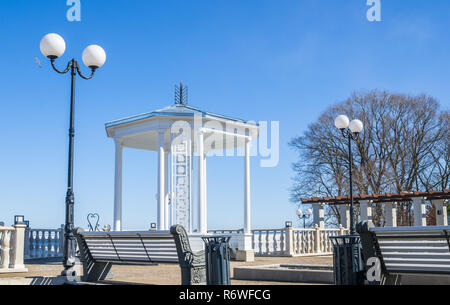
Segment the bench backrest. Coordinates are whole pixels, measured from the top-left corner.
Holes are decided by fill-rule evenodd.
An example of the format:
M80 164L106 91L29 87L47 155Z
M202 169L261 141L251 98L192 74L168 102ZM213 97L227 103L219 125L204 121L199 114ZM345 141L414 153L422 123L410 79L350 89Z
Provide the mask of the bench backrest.
M381 258L386 272L391 273L409 273L432 274L450 274L450 226L433 227L408 227L386 228L369 228L375 237L375 247Z
M126 232L77 232L83 239L93 260L98 261L150 262L165 263L178 263L178 257L173 235L168 231L128 231Z

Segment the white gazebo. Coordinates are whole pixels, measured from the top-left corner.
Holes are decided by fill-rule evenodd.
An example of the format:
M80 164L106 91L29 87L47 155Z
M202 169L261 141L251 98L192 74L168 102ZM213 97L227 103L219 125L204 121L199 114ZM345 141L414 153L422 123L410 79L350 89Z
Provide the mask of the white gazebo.
M106 123L107 136L114 139L115 143L114 227L114 231L122 231L122 152L124 147L153 151L158 151L158 176L156 189L157 209L157 230L168 230L172 224L182 224L191 235L206 235L208 231L207 223L206 176L206 166L207 154L219 156L239 148L244 150L244 176L243 221L244 233L240 239L238 248L246 256L246 251L252 251L251 238L250 205L250 151L252 140L258 137L259 128L256 123L233 118L207 112L185 104L182 98L178 98L177 102L173 105L162 109ZM193 165L194 157L197 157L196 185L197 189L193 190L194 180L194 170ZM197 191L197 206L193 204L193 191ZM180 85L178 97L184 96L183 87ZM193 226L195 216L197 220L197 228Z

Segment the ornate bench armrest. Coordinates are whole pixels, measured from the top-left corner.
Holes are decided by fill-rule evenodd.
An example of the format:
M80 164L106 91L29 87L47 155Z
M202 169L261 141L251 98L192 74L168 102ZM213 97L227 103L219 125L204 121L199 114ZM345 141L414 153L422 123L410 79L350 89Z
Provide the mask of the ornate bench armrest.
M181 270L182 278L182 285L191 285L206 284L206 269L205 252L203 251L193 252L190 246L189 239L186 231L183 226L179 225L175 225L170 228L171 235L173 235L177 250L178 258Z

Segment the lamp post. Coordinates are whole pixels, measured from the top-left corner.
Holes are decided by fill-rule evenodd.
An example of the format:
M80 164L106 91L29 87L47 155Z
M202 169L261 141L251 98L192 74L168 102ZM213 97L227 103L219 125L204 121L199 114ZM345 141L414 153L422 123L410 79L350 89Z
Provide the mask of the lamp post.
M335 120L335 126L341 131L343 136L348 142L349 171L350 189L350 234L342 236L334 236L329 238L333 243L333 263L335 270L335 283L339 285L358 285L364 283L364 270L362 258L360 238L355 231L354 215L353 192L352 169L352 155L351 142L356 139L358 135L363 129L363 123L359 120L355 119L350 122L347 116L343 115L339 115Z
M306 227L306 219L310 217L312 214L313 213L311 209L307 209L304 214L301 209L298 209L296 212L297 215L299 219L303 218L303 222L304 230Z
M350 122L347 116L343 115L339 115L335 120L335 124L336 128L340 129L344 138L348 139L348 146L349 168L350 192L350 235L354 235L355 233L354 213L353 194L352 168L352 156L351 141L356 139L359 134L363 129L363 124L359 119L355 119Z
M65 202L66 206L65 214L63 263L64 269L61 274L64 276L76 276L75 272L73 268L75 262L73 242L74 238L72 231L74 226L74 203L73 180L73 165L74 143L74 120L75 90L75 79L77 74L84 79L91 79L97 69L105 63L106 59L105 51L99 45L90 45L86 47L82 54L82 59L85 65L91 69L91 73L88 77L81 73L78 63L75 59L69 61L65 70L60 70L56 68L54 63L57 58L64 54L66 46L64 39L59 34L51 33L44 36L40 43L40 48L43 55L50 59L52 67L57 73L64 74L70 71L71 77L70 117L69 136L68 176L67 190Z

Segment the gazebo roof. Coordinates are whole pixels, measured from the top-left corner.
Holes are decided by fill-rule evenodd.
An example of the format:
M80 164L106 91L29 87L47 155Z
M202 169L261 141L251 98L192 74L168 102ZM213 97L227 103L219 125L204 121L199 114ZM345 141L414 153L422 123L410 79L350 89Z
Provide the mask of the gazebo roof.
M170 117L189 118L193 118L196 116L200 116L203 118L210 118L219 120L236 122L258 126L258 124L240 119L204 111L196 107L191 106L183 104L175 104L158 110L128 117L112 121L105 124L106 129L116 126L130 123L155 117Z
M164 137L165 148L168 149L171 143L170 136L171 127L174 122L181 121L185 121L189 123L191 127L193 141L195 144L194 129L201 128L206 124L213 122L221 125L224 132L226 127L230 127L232 130L236 129L237 133L233 132L227 132L223 137L225 143L233 143L233 148L242 147L245 142L239 141L234 145L234 141L228 141L237 135L243 135L247 129L251 137L257 137L259 132L259 127L257 123L227 116L204 111L199 108L179 103L157 110L124 118L106 123L105 126L108 137L118 138L122 139L123 146L140 149L156 151L158 146L158 132L162 131L166 131ZM220 150L220 145L215 149L205 149L205 151ZM196 124L196 119L201 119L202 124ZM205 138L205 140L212 135L208 134ZM193 149L197 149L194 144Z
M364 200L369 200L373 202L400 202L409 201L413 198L420 197L424 197L429 200L440 199L450 199L450 189L446 189L442 191L413 192L390 193L380 194L362 195L354 196L354 203L358 203ZM301 200L303 204L321 203L334 204L350 204L350 196L338 196L336 197L326 197L302 198Z

